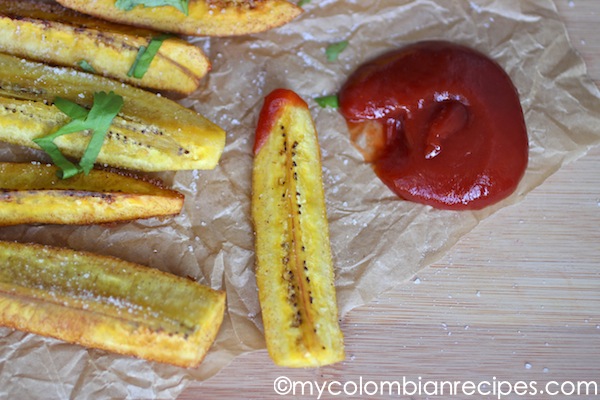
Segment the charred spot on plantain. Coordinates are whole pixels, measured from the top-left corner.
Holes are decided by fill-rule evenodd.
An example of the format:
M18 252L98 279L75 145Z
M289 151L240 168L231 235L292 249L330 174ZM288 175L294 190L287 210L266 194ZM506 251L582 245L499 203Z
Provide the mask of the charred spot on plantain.
M12 85L8 83L0 83L0 90L5 90L8 92L14 92L18 94L26 94L41 95L46 93L45 89L37 88L33 87L21 86L17 84Z
M113 195L112 194L108 194L104 193L100 195L100 198L105 202L109 204L111 204L115 202L115 199Z
M122 129L136 133L139 133L143 135L152 134L158 136L164 136L164 131L156 127L147 125L141 124L135 121L121 119L118 122ZM117 122L117 120L114 121Z
M139 132L144 135L149 134L147 133L153 134L159 136L164 136L164 132L162 130L154 128L155 129L148 129L147 127L143 127Z
M10 12L3 12L3 14L11 19L13 19L19 21L23 20L27 20L30 19L26 17L21 15L13 14L15 13L8 11Z
M106 44L112 44L115 42L115 38L111 35L107 35L100 31L97 31L95 36L96 36L97 41ZM125 41L121 41L119 42L120 48L127 49L132 49L136 47L128 45Z
M296 300L295 287L291 285L287 287L289 291L288 296L288 300L290 304L294 309L291 321L291 326L298 329L302 324L302 315Z
M64 195L68 197L82 197L80 198L87 197L98 198L107 204L111 204L115 202L115 196L111 193L104 193L87 191L77 190L65 190Z
M17 109L17 107L13 106L8 106L4 105L0 107L5 111L8 112L15 114L18 112L23 115L29 115L30 117L33 115L25 113L25 112L26 111Z
M288 284L288 300L294 307L295 308L297 307L296 296L296 294L294 290L294 286L292 284Z
M298 306L298 298L297 293L299 289L298 288L295 279L295 275L293 271L289 267L290 260L289 256L285 256L281 259L285 269L281 277L287 282L287 300L288 304L292 307L293 311L292 310L291 327L297 328L302 325L302 321L301 312ZM290 243L282 243L281 245L284 250L289 251L290 247Z
M253 9L259 6L259 5L266 0L206 0L207 4L208 4L212 7L216 7L223 8L233 7L249 9Z
M296 319L299 327L302 323L302 316L300 310L298 310L296 314Z
M141 147L145 147L149 149L153 148L150 144L145 144L144 142L129 138L128 136L112 130L108 130L106 137L109 139L113 140L118 141L124 144L128 144Z
M4 201L8 202L13 201L14 196L13 195L12 191L5 189L0 189L0 201Z

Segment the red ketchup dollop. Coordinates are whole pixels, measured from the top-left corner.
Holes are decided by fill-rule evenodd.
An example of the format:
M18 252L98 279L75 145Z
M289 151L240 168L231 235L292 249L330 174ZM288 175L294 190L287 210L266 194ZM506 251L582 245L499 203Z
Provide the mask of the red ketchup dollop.
M376 175L399 197L438 208L455 210L480 209L504 199L514 192L525 171L528 160L528 136L518 93L506 72L495 62L473 49L443 41L429 41L417 43L383 55L359 67L349 78L339 93L340 111L347 121L353 143L362 153L366 161L372 164Z

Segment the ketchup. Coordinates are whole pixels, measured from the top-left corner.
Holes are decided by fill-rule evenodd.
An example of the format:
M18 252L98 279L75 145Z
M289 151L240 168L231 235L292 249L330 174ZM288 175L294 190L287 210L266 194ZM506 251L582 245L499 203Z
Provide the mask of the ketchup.
M253 152L255 156L262 147L275 128L275 124L283 112L286 107L291 107L308 108L307 103L293 91L286 89L275 89L265 97L264 104L261 110L256 131Z
M526 169L528 158L528 137L518 93L509 77L499 65L484 55L469 48L444 41L428 41L417 43L383 55L361 66L349 78L339 93L340 111L347 121L353 143L363 154L366 161L372 163L375 173L399 197L438 208L455 210L480 209L504 199L515 190Z

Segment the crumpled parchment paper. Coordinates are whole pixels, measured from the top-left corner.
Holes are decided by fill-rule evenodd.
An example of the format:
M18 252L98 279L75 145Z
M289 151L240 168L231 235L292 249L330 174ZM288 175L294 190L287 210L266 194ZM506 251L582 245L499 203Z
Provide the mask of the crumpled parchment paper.
M323 158L323 172L340 310L342 315L411 277L417 271L437 259L479 221L499 209L517 201L566 163L583 155L592 146L600 142L600 94L586 74L585 66L571 46L551 0L507 1L378 0L372 1L312 0L301 17L284 27L265 33L235 38L189 39L205 50L213 62L213 70L196 93L180 102L195 109L227 130L227 145L219 166L213 171L168 172L157 175L187 196L182 215L166 220L153 219L118 225L81 227L47 226L23 226L0 229L0 239L37 242L112 255L184 276L189 275L210 286L226 290L228 297L228 313L213 349L198 369L187 370L92 350L4 328L0 329L0 397L37 399L60 398L174 398L190 380L203 380L215 374L238 354L264 347L253 267L253 235L250 217L251 174L253 133L263 97L278 86L293 89L309 102L319 132ZM530 138L530 161L528 170L516 193L504 202L478 212L448 212L398 200L376 177L350 142L344 120L334 109L320 109L312 99L317 96L336 93L348 75L363 62L390 49L419 40L444 39L471 46L497 60L509 72L521 96ZM37 160L41 153L3 145L0 150L2 160ZM326 45L348 39L349 45L336 62L328 62L325 55Z

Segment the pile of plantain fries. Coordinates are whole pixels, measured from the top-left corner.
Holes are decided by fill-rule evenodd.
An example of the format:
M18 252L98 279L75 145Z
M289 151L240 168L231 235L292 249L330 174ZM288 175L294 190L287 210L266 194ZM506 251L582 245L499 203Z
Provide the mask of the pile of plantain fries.
M225 147L225 131L207 119L173 100L193 93L212 66L202 50L175 35L239 35L266 30L287 23L301 12L298 7L284 0L244 1L175 1L158 6L145 5L143 1L98 1L0 0L0 141L41 150L39 161L24 163L0 163L0 226L23 224L90 224L123 222L141 218L166 217L180 213L184 200L183 195L141 175L146 172L215 168ZM41 245L0 242L0 325L57 338L65 341L185 367L198 366L215 339L224 316L225 294L192 281L109 257Z

